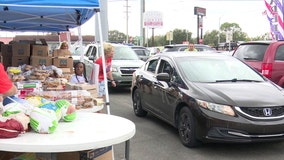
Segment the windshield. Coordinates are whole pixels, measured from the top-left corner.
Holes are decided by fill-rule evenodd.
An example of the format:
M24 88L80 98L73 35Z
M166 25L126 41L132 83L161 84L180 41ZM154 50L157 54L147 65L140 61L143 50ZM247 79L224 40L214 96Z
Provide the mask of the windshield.
M258 74L253 70L243 63L237 59L233 58L229 58L217 56L215 57L182 57L176 58L176 60L178 67L188 80L195 82L217 82L234 81L232 82L241 81L264 81L264 79Z
M77 56L81 55L81 48L79 47L74 47L76 48L72 51L71 49L72 55ZM83 52L85 47L83 45L82 48L82 52Z
M234 56L242 60L253 60L262 61L264 57L264 55L268 46L268 44L249 44L245 45L241 45L239 46L234 54Z
M113 55L113 60L139 60L139 58L135 52L134 52L132 48L125 46L115 46L114 57Z

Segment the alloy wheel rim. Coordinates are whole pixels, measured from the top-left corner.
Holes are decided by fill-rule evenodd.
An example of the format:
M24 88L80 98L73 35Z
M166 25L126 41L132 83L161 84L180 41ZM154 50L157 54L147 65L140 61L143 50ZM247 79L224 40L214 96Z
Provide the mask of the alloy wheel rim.
M191 129L189 119L190 118L186 115L182 115L180 123L180 133L184 142L188 142L190 141Z

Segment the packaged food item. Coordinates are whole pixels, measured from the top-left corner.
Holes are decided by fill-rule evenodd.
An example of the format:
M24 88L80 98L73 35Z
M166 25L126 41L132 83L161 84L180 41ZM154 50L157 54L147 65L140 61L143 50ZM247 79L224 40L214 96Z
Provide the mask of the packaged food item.
M88 91L84 90L70 90L66 91L38 91L32 92L27 95L27 97L31 97L38 96L46 99L52 101L56 101L62 99L68 100L70 103L76 106L81 106L87 100L85 99L89 99L90 95L90 94Z
M46 134L53 133L56 129L58 125L57 117L55 112L49 109L43 108L41 108L35 107L33 111L31 112L30 117L30 125L33 130L37 132L42 134Z
M55 105L59 108L60 108L62 116L62 118L63 120L68 122L73 121L76 117L76 110L75 106L68 101L64 99L60 99L62 100L57 100L55 103Z
M54 102L50 102L52 101L39 105L39 108L44 108L49 109L55 112L57 119L58 122L60 120L62 116L60 108L55 105Z
M0 138L12 138L16 137L23 132L24 132L24 126L18 121L14 119L12 119L5 117L0 116Z

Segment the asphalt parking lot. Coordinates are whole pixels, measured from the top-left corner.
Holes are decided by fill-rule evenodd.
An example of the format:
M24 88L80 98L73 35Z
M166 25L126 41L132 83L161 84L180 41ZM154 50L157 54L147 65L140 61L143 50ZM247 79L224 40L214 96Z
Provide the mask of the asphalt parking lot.
M154 117L151 114L144 118L140 118L135 116L132 109L132 103L130 97L130 91L127 89L119 89L114 91L110 91L109 98L110 96L110 108L111 114L126 118L134 122L136 126L136 134L130 141L130 160L229 160L265 160L269 159L278 160L283 160L284 154L284 143L282 142L259 143L249 144L204 144L197 148L188 148L182 145L181 143L176 129ZM114 156L115 160L120 160L124 159L125 143L114 145Z

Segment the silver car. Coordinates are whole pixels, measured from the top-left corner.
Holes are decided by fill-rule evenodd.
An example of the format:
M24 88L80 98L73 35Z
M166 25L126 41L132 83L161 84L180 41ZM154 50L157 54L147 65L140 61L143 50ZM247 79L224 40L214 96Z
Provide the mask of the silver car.
M135 71L145 63L144 61L140 60L136 53L128 46L121 44L111 44L115 47L114 56L112 60L112 74L115 81L116 81L117 87L130 87L132 82L132 73ZM90 44L85 48L84 62L86 66L87 77L91 77L90 76L94 61L101 56L100 50L99 48L99 44Z

